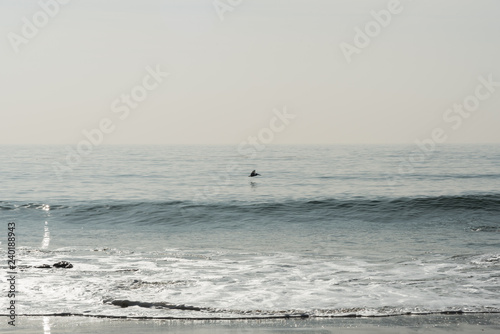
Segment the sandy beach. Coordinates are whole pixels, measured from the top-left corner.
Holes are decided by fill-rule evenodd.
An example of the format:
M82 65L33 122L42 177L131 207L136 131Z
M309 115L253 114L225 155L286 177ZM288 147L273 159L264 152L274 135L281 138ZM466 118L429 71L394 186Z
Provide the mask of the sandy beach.
M317 319L273 320L228 321L158 320L138 320L104 319L81 317L18 317L16 327L6 326L5 316L2 326L2 333L16 333L27 334L42 333L46 334L67 333L118 333L122 334L131 333L192 333L201 334L216 333L220 334L231 333L345 333L355 334L360 333L497 333L500 329L500 316L496 314L470 314L466 315L446 315L406 316L371 318L337 318Z

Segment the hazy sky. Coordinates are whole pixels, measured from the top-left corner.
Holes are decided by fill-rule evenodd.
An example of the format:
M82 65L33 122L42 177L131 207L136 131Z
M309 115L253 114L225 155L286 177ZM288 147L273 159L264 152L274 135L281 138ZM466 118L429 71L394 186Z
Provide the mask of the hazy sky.
M390 1L360 0L217 0L218 12L213 0L64 0L42 0L53 13L46 14L38 1L0 0L0 78L1 102L0 144L75 144L85 138L81 131L97 128L103 118L111 121L112 130L102 136L105 144L238 144L269 126L277 110L285 110L296 117L274 134L274 143L409 143L431 137L432 130L441 127L449 142L500 142L500 86L485 87L478 78L500 82L500 0L455 0L401 1L399 7ZM361 45L348 62L340 46L343 42L355 47L356 26L363 32L370 27L369 45ZM121 100L123 95L130 95L134 89L139 99L134 109ZM371 11L379 13L392 5L396 13L379 17L385 24L377 23ZM463 104L467 100L471 112L445 112L455 104ZM168 77L145 78L149 91L144 88L143 79L158 68ZM35 36L29 26L36 20L39 27Z

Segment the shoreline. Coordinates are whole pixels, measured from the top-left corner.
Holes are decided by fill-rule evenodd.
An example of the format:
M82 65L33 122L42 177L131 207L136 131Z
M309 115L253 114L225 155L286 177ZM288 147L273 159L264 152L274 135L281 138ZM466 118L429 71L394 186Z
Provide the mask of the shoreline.
M305 313L301 313L277 315L262 315L238 317L239 316L231 317L183 317L167 316L163 317L159 316L131 316L107 315L76 313L65 312L61 313L33 314L16 314L16 317L34 317L75 317L88 318L111 319L134 320L164 320L207 321L235 321L258 320L276 320L299 319L308 319L312 320L317 319L350 319L354 318L358 319L369 318L409 317L416 316L450 316L455 315L459 316L476 315L498 315L500 318L500 310L490 311L464 311L460 310L454 311L448 311L424 312L409 312L397 314L383 314L365 315L352 313L333 315L312 315ZM9 317L9 314L0 314L0 317Z
M500 329L500 315L496 313L476 313L472 314L460 314L444 315L444 314L378 317L341 317L319 318L265 319L230 320L165 319L130 319L69 316L19 316L16 320L16 326L7 326L8 317L0 316L2 332L27 334L42 333L46 334L65 333L87 333L104 332L112 334L143 333L154 333L167 331L173 333L195 333L199 334L218 333L282 333L286 330L303 333L329 333L343 331L354 334L361 333L414 333L423 330L428 333L448 333L452 332L469 333L497 333Z

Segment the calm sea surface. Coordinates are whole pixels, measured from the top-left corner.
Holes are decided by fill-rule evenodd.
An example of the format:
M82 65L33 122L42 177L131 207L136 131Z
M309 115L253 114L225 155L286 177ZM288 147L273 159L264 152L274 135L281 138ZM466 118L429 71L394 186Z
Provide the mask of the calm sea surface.
M0 213L3 229L0 233L0 258L7 259L7 222L15 222L19 265L17 305L19 314L49 314L65 312L77 314L196 318L275 316L305 314L310 316L379 315L452 311L477 312L500 311L500 146L445 145L425 155L413 146L271 146L249 158L240 155L235 146L101 146L62 172L54 166L66 166L67 149L61 146L0 146ZM71 269L38 269L31 266L68 261L75 266ZM247 177L254 168L262 175L254 178ZM1 261L2 278L6 275L6 261ZM7 294L7 284L2 284L2 294Z

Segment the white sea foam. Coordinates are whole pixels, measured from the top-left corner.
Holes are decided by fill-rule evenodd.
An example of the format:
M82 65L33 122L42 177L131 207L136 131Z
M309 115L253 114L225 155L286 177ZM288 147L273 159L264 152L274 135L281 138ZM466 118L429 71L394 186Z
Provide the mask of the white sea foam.
M263 254L236 254L208 252L204 258L188 252L174 252L134 253L122 257L116 249L99 253L83 250L69 254L54 253L52 259L56 261L65 259L75 264L73 269L43 269L27 268L21 274L20 282L23 293L20 302L23 313L30 314L67 312L106 315L200 317L232 317L307 313L315 316L355 314L362 315L376 315L453 310L479 311L485 308L500 308L498 292L490 289L500 281L495 271L483 268L477 273L477 259L490 260L496 258L494 254L475 256L459 263L442 258L408 260L397 265L389 263L369 263L361 259L348 257L328 261L285 253ZM27 263L34 263L46 260L47 254L33 252ZM123 308L112 303L122 300L140 304Z

